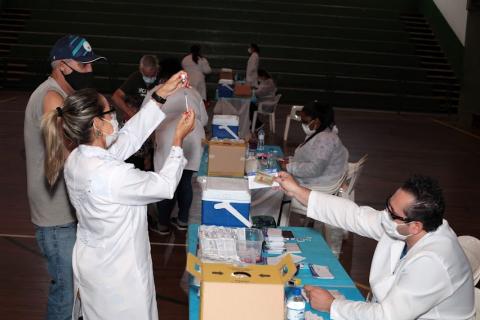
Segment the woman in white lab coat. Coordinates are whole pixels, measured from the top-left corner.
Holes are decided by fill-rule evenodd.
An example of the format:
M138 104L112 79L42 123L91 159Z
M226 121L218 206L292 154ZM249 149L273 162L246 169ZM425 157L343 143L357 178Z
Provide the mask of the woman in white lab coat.
M191 86L199 92L203 100L207 102L207 98L205 76L211 73L212 71L207 59L201 55L201 49L200 45L193 45L190 49L190 54L184 57L181 63L183 68L189 75L189 81Z
M247 60L246 75L246 83L253 87L253 88L257 88L258 86L258 71L260 60L260 55L259 57L260 50L257 44L253 43L252 43L248 49L249 57L248 62Z
M157 93L157 101L151 100L118 132L118 124L105 98L92 89L81 90L68 97L63 108L58 108L45 116L42 124L47 150L46 172L49 183L54 184L62 166L70 199L76 210L78 220L77 239L73 252L74 283L76 300L72 319L78 319L80 309L84 319L158 319L147 223L147 204L172 197L186 162L181 146L183 139L194 127L194 112L184 114L178 125L168 160L159 172L146 172L138 170L123 161L135 152L165 117L161 110L162 98L166 98L183 84L179 76L185 72L174 75ZM65 162L64 139L77 144Z
M304 286L313 308L330 313L331 320L367 320L371 319L394 320L429 319L444 320L474 319L475 309L472 271L465 255L457 240L457 236L443 217L444 205L442 193L437 183L428 177L414 176L406 181L387 201L385 210L379 211L369 207L360 207L346 199L310 190L300 186L289 173L282 172L277 180L286 192L308 207L307 216L314 219L337 226L358 234L378 241L370 271L370 283L373 300L369 302L352 301L335 299L328 291L318 287Z

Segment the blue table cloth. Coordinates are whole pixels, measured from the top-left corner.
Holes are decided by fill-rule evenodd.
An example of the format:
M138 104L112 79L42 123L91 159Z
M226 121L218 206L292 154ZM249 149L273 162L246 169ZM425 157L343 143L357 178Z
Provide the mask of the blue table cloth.
M295 254L307 258L301 262L306 265L310 263L328 266L330 271L334 276L334 279L317 279L313 278L308 268L302 268L296 276L302 280L302 285L306 284L320 286L328 290L337 290L349 300L364 301L364 298L338 260L333 254L320 233L315 230L310 228L294 227L283 227L281 228L292 231L300 248L303 253ZM189 320L198 320L199 316L200 300L198 287L191 285L189 292ZM196 256L198 241L198 224L191 224L188 230L188 251ZM324 320L330 320L329 313L321 312L312 309L308 303L306 309L322 316ZM194 282L190 275L190 283Z

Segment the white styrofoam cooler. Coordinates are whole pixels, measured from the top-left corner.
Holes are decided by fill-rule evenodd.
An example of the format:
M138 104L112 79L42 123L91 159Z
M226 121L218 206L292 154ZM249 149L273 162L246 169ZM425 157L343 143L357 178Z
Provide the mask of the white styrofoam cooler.
M224 138L231 139L239 139L238 133L239 129L239 117L236 115L214 115L212 122L212 136L217 138L224 139Z
M250 217L249 219L251 198L247 180L246 179L238 178L208 177L202 193L202 215L201 220L204 225L214 225L232 227L251 227Z

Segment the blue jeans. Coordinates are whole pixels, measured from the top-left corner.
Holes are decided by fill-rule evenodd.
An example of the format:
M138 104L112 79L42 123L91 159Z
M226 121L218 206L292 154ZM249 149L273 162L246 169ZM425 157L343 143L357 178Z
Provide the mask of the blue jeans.
M48 272L52 280L50 284L49 290L46 320L56 320L71 319L74 299L72 260L72 253L76 238L76 232L77 222L67 224L49 227L44 227L36 226L35 231L35 236L41 252L47 260L47 264Z

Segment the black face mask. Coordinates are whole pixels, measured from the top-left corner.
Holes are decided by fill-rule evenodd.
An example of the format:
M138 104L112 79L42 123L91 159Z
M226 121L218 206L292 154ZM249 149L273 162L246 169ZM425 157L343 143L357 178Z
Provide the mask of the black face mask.
M93 72L89 72L83 73L77 71L68 65L67 63L63 62L63 63L69 67L72 71L71 73L66 75L64 73L64 77L68 84L76 91L82 89L89 88L93 88Z

